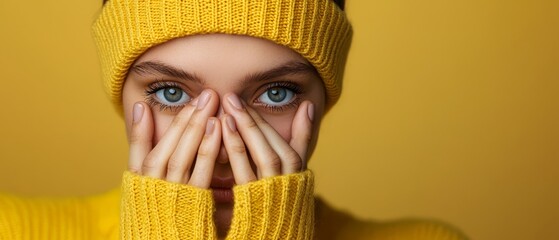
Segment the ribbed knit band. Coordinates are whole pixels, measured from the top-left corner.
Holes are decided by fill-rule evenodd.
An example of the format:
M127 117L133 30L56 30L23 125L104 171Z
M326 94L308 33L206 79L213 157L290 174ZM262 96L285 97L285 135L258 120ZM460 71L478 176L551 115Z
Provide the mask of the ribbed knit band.
M245 35L266 39L288 47L302 55L316 68L325 84L327 96L327 107L332 106L338 99L341 92L343 72L352 34L351 27L344 12L337 7L331 0L110 0L105 5L93 28L95 38L100 54L102 71L106 88L114 104L120 109L122 105L122 86L130 66L141 54L151 47L175 38L199 34L219 33Z
M212 214L214 210L214 206L212 194L210 190L197 188L192 186L167 182L163 180L137 175L130 172L125 172L122 181L121 214L121 239L167 239L162 236L172 236L172 239L216 239L216 232Z
M285 239L308 240L313 239L315 224L314 213L314 175L309 169L304 172L267 178L246 184L235 186L234 190L235 205L231 227L226 240L249 239Z

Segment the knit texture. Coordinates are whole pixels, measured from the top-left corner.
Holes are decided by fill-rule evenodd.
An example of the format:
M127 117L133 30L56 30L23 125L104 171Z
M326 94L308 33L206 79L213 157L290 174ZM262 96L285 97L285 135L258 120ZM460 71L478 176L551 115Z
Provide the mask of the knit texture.
M110 0L105 5L93 28L94 37L98 46L105 87L117 109L122 109L122 89L129 67L141 54L151 47L175 38L199 34L221 33L228 34L244 35L266 39L287 47L299 53L315 67L324 82L327 95L327 106L329 107L337 101L341 93L343 73L351 39L352 30L345 14L330 0Z
M234 187L235 204L231 229L228 235L227 239L313 239L314 226L314 182L312 172L308 170L302 173L276 177L265 179L244 185Z
M211 191L181 184L171 183L158 179L136 175L130 172L125 172L123 177L121 211L121 239L216 239L216 233L213 218L214 205Z
M123 176L122 190L91 197L77 198L26 198L10 195L0 194L0 239L69 239L78 240L93 239L114 240L119 239L119 221L120 223L120 239L216 239L215 227L211 217L213 209L210 191L185 185L177 184L126 172ZM316 201L312 196L313 180L312 172L306 172L269 178L234 187L235 198L234 215L227 239L312 239L327 239L407 240L462 240L467 239L463 234L449 226L438 222L419 220L407 220L382 223L378 222L358 220L345 213L333 209L320 200Z
M214 208L211 191L181 184L170 183L162 180L141 176L126 171L123 177L121 221L122 239L218 239L212 216ZM309 171L301 173L269 178L234 187L234 216L227 239L233 240L240 239L312 239L314 226L313 183L313 174Z

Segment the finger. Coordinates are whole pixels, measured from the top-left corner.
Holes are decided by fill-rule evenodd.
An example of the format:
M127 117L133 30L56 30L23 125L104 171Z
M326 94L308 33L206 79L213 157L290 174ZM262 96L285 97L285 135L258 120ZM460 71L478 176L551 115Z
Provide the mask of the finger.
M142 164L142 171L143 175L161 179L164 179L167 163L169 158L175 149L178 142L191 116L195 109L195 105L198 99L193 99L190 103L185 105L181 111L176 115L162 137L157 144L145 158Z
M168 161L167 168L167 174L166 179L171 182L186 183L189 181L190 174L190 170L201 142L205 134L205 131L208 120L211 116L215 115L219 103L217 94L211 90L204 90L200 95L200 96L194 111L184 129L173 152Z
M221 130L220 123L218 119L212 116L207 122L205 134L200 145L195 162L194 170L193 171L188 184L197 187L206 189L209 188L211 183L215 162L221 146Z
M133 116L132 125L129 138L129 158L128 167L129 171L139 174L141 174L142 166L144 160L151 150L152 149L153 129L153 121L150 110L146 103L142 102L136 102L133 107Z
M312 123L314 116L314 106L311 102L305 101L300 106L294 118L292 125L292 137L289 144L299 155L302 160L303 165L301 170L305 170L307 166L308 148L312 138Z
M246 150L245 144L242 139L237 130L236 124L234 119L232 116L225 114L221 119L222 136L222 140L224 144L231 166L235 180L238 185L247 183L253 181L257 179L255 174L251 167Z
M302 159L299 155L283 138L278 132L257 113L254 109L247 107L247 111L257 124L260 129L274 150L279 156L281 160L281 171L283 175L288 174L295 173L301 171L302 167Z
M275 176L279 175L281 172L281 159L270 145L258 126L242 105L239 98L234 94L226 94L223 106L225 111L233 117L243 141L247 147L251 156L263 178Z

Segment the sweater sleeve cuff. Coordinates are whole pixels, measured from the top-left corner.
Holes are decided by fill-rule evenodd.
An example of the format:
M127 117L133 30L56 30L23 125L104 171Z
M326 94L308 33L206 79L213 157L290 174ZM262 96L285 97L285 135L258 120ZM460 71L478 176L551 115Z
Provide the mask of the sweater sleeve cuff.
M127 171L123 175L121 205L121 239L215 239L216 233L212 216L214 207L211 191L181 184L172 183L162 180L135 174Z
M313 174L309 169L304 172L268 178L242 185L235 186L233 190L234 192L235 203L232 224L227 239L312 239L314 231L314 178Z

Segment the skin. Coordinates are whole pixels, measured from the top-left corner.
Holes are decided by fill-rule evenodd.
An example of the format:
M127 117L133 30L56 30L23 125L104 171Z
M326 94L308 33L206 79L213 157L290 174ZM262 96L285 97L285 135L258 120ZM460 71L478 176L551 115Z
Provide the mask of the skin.
M305 169L307 160L314 150L325 105L325 93L322 81L314 69L304 58L292 50L269 41L252 37L217 34L190 36L169 41L152 48L139 57L131 67L123 87L123 106L126 126L130 147L129 170L138 174L209 189L213 178L234 178L235 184L243 184L263 178L299 172ZM231 223L233 204L216 204L215 221L219 237L224 238ZM164 106L165 98L153 91L163 92L171 87L182 92L185 100L174 106ZM293 91L293 97L286 97L279 107L270 107L269 92L272 87Z

